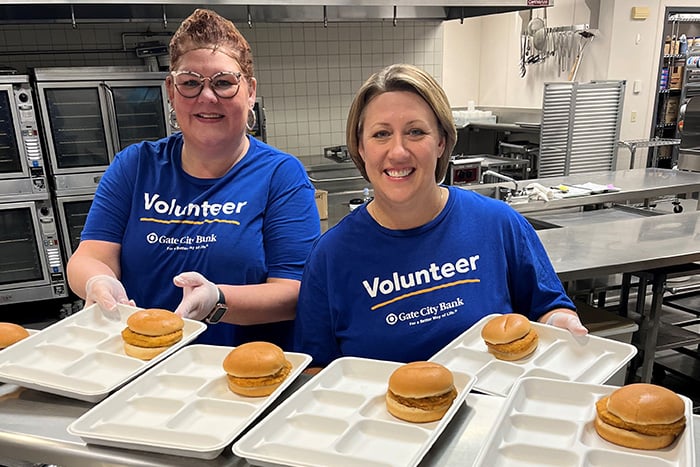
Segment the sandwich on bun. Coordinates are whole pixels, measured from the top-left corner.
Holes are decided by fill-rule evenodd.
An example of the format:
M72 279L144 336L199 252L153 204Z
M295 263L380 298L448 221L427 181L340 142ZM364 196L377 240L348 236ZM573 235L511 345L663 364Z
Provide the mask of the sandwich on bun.
M519 314L511 313L495 317L490 320L482 327L481 336L484 340L490 353L494 355L497 359L510 361L519 360L533 353L537 347L538 343L538 335L528 318Z
M594 425L596 432L603 438L608 441L621 446L638 449L654 450L669 446L683 430L686 423L684 402L677 394L670 390L661 386L644 383L636 383L619 388L596 402L596 414Z
M29 336L29 332L22 326L17 324L6 322L0 322L0 350L1 350Z
M150 360L166 350L181 340L183 336L184 321L181 317L167 310L153 308L136 311L127 318L127 326L121 333L124 343L124 350L127 355L144 360Z
M449 409L457 395L452 372L442 365L432 362L418 361L406 364L396 369L391 375L388 382L388 389L385 397L387 410L394 416L405 421L420 423L436 421L442 418Z
M228 386L231 391L239 395L251 397L258 397L267 396L274 392L289 375L291 371L292 365L287 359L282 349L276 345L268 342L256 341L239 345L229 352L223 362L223 368L227 375Z

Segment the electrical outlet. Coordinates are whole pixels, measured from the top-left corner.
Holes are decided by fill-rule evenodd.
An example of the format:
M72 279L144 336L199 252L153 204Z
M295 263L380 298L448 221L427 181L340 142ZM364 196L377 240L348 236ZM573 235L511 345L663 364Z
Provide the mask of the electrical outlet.
M631 123L635 123L637 120L637 112L635 111L631 111L630 116L630 121Z

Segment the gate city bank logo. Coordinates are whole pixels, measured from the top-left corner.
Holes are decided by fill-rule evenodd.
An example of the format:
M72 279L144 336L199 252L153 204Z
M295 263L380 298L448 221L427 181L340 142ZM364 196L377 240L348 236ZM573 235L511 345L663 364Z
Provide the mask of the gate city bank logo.
M146 235L146 241L150 244L158 244L167 245L169 250L191 250L207 248L209 243L214 243L218 240L216 234L189 236L187 235L179 237L170 237L156 234L154 231Z

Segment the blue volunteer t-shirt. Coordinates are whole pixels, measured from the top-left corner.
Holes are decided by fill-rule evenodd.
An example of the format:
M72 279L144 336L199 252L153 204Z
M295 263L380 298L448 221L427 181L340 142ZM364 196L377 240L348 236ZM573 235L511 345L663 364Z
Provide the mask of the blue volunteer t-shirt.
M218 179L198 179L185 173L181 166L182 135L178 133L158 141L135 144L119 153L106 171L99 185L82 234L82 240L101 240L121 244L121 279L129 296L141 307L157 307L174 310L182 299L182 289L173 285L173 276L186 271L197 271L214 283L231 284L261 284L269 277L299 280L309 249L320 234L320 224L314 198L314 188L308 180L304 167L296 158L250 137L250 149L226 175ZM293 322L234 327L223 322L209 327L197 342L224 345L235 345L252 340L269 340L289 350L291 345ZM235 310L235 298L230 306Z
M392 230L384 228L374 221L364 205L349 214L322 236L312 250L302 280L296 320L295 350L313 355L315 365L324 366L340 356L354 356L404 362L426 360L482 318L488 314L518 312L534 320L555 307L575 308L562 286L535 231L525 219L505 203L457 187L449 187L450 195L445 208L434 220L418 228L407 230Z

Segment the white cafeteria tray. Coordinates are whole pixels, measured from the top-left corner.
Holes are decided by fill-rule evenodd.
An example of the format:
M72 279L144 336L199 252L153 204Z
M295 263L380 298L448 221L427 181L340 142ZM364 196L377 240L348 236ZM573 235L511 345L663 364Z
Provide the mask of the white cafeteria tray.
M636 355L637 349L633 345L591 335L576 338L567 330L535 322L531 323L539 336L538 346L534 353L524 359L516 361L507 361L499 360L489 353L481 335L481 330L486 322L499 314L494 314L485 317L435 354L430 360L440 363L453 369L458 369L475 375L477 379L474 389L487 394L502 396L506 396L519 378L531 376L599 384L604 383Z
M233 445L233 452L253 465L264 466L360 466L365 467L416 466L465 400L474 382L473 375L453 370L457 397L448 411L441 420L427 423L411 423L397 419L386 411L385 398L390 375L401 363L352 357L343 357L334 361L292 395Z
M666 448L657 450L640 450L622 447L605 440L598 435L593 425L596 401L619 387L534 378L523 378L515 386L506 400L479 453L474 465L478 467L513 467L554 466L607 467L631 466L640 467L695 467L695 454L692 417L692 403L686 396L680 396L686 405L686 427L673 444Z
M68 427L68 432L81 438L88 443L204 459L213 459L292 383L312 360L308 354L285 352L292 366L291 373L269 397L246 397L237 395L229 390L226 375L221 364L233 347L193 344L180 350L167 360L149 370L87 412Z
M97 402L147 368L152 366L192 340L207 328L202 322L185 319L182 340L149 362L125 355L121 331L125 328L127 317L139 308L118 304L119 320L111 320L104 316L98 305L92 305L71 315L1 351L0 366L0 381L89 402Z

